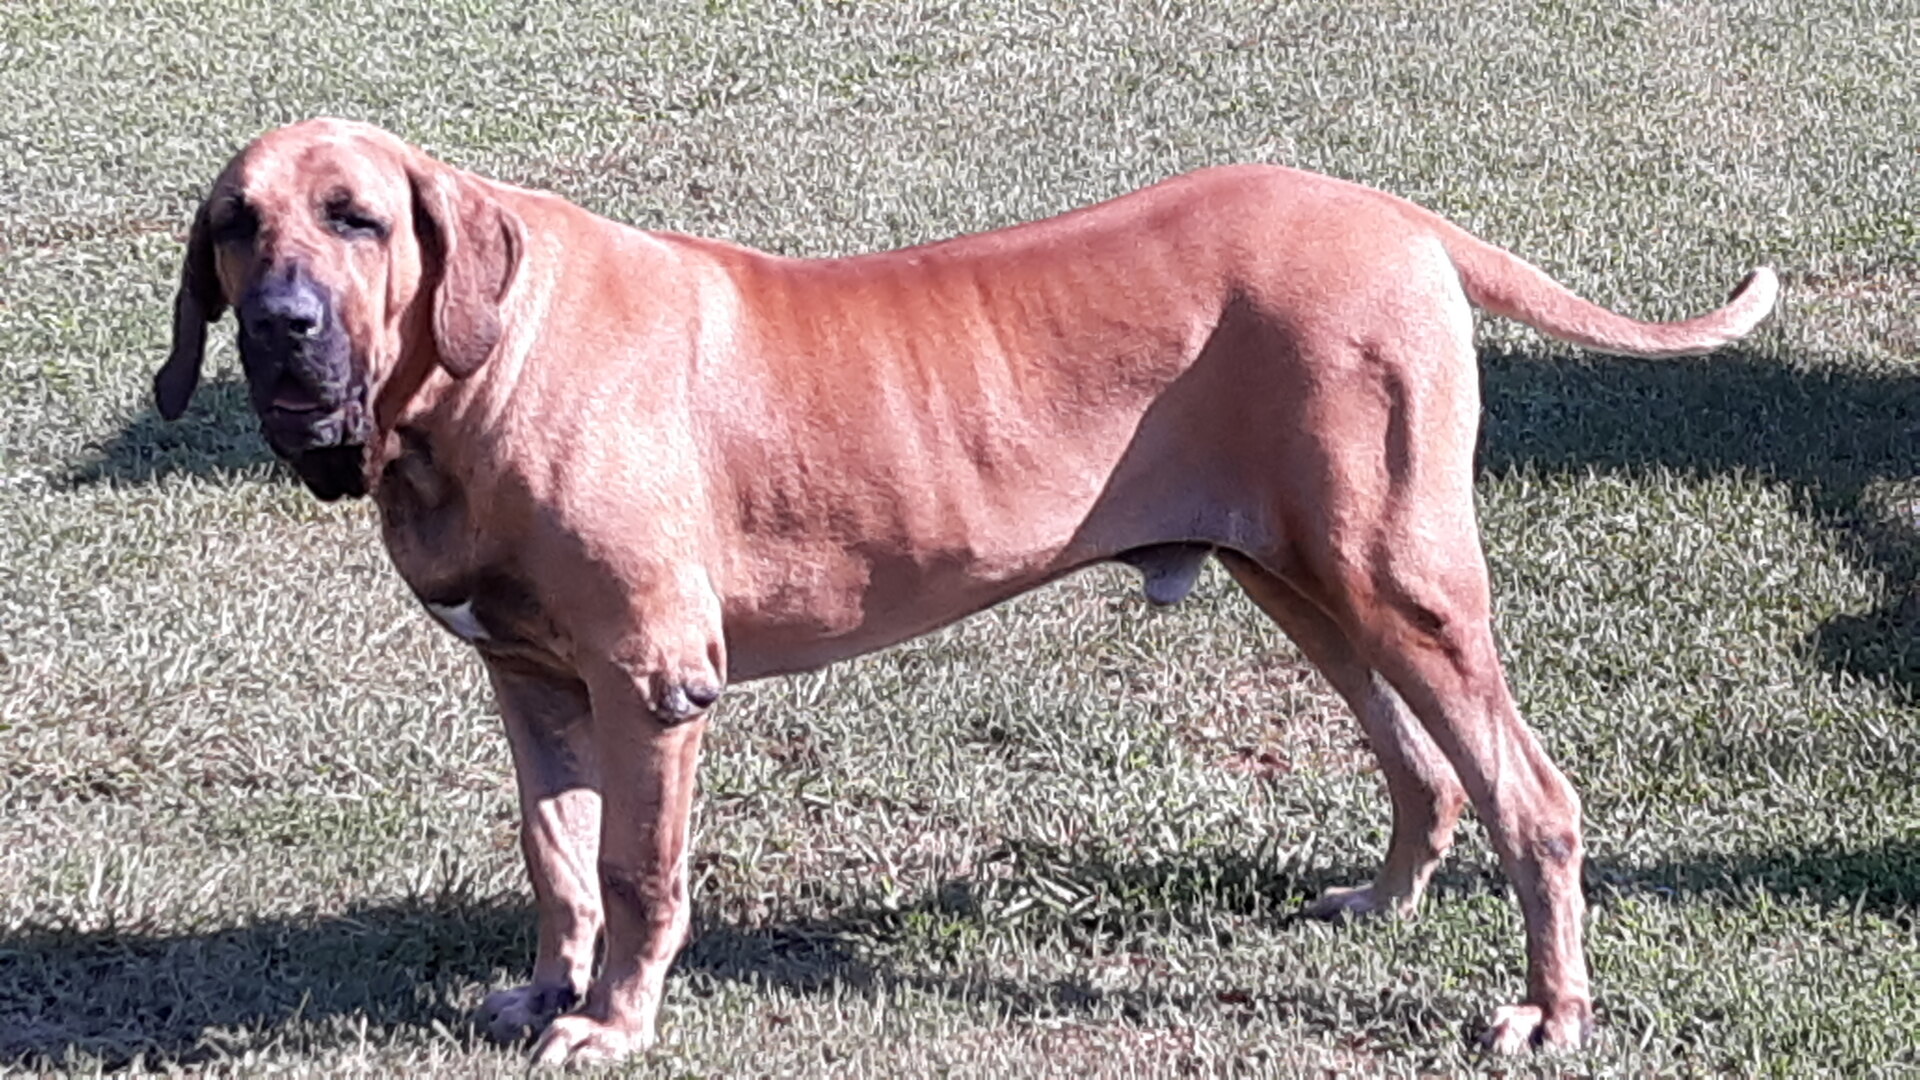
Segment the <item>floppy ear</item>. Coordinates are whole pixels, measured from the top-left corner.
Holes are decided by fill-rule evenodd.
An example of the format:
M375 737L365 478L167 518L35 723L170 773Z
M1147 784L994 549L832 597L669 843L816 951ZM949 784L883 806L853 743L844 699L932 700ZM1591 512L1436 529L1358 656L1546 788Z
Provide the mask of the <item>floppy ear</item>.
M200 380L207 326L219 318L226 308L226 300L216 272L212 242L208 226L208 210L204 202L197 212L190 230L176 303L170 356L153 379L156 407L163 418L171 421L183 414Z
M468 378L488 359L502 335L501 304L513 281L524 249L524 226L520 219L487 194L478 181L436 162L423 162L409 170L414 196L415 227L423 257L423 286L432 290L434 340L441 364L454 378Z

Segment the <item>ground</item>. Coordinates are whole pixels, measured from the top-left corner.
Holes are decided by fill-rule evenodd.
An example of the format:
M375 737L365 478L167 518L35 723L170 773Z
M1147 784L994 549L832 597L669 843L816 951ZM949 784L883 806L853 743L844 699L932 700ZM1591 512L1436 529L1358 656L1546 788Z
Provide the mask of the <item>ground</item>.
M380 122L460 166L557 191L610 216L807 255L863 251L1038 217L1212 162L1274 161L1323 170L1416 197L1616 308L1666 318L1713 306L1751 265L1772 263L1786 280L1781 314L1747 344L1701 360L1631 362L1583 354L1504 323L1483 324L1484 422L1478 491L1505 655L1520 704L1586 799L1591 954L1603 1040L1592 1052L1514 1065L1474 1054L1473 1024L1522 990L1519 920L1480 832L1470 825L1419 920L1333 927L1293 917L1318 889L1365 878L1384 846L1388 806L1352 720L1218 572L1176 610L1150 612L1126 571L1090 573L913 645L821 673L732 689L714 725L697 819L697 936L671 979L659 1048L632 1075L1887 1075L1920 1071L1919 488L1920 442L1920 13L1905 3L1118 3L435 3L11 0L0 7L0 1073L190 1069L251 1074L519 1075L522 1052L478 1039L467 1018L486 991L525 979L533 946L505 749L473 659L404 596L362 504L319 506L272 464L247 415L224 325L202 395L180 425L159 422L145 388L165 350L184 225L224 158L267 126L323 112Z

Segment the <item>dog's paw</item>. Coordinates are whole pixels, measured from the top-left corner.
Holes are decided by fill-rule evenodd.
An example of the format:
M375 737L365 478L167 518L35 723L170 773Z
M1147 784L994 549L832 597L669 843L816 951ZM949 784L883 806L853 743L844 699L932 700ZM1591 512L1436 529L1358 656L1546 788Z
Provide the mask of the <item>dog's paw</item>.
M1514 1055L1530 1049L1553 1051L1577 1049L1591 1040L1593 1031L1590 1007L1583 1002L1566 1006L1551 1012L1540 1006L1529 1004L1503 1006L1495 1010L1488 1029L1482 1037L1482 1045L1493 1054Z
M616 1062L649 1048L654 1041L653 1030L620 1028L579 1014L559 1016L548 1027L533 1049L532 1064L537 1067L602 1064Z
M1363 886L1330 888L1304 906L1302 913L1313 919L1332 920L1369 917L1382 915L1409 916L1413 914L1417 900L1412 897L1391 895L1379 890L1374 883Z
M533 984L489 994L481 1004L476 1020L490 1038L499 1043L514 1043L541 1034L553 1019L570 1007L579 999L572 987Z

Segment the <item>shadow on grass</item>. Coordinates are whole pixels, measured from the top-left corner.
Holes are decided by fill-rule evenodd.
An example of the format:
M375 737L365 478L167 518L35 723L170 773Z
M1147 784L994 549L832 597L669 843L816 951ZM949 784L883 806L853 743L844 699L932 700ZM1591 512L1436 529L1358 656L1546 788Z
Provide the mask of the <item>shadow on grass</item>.
M65 477L66 484L77 487L105 482L126 485L151 483L177 474L208 478L244 473L296 482L294 475L278 462L260 434L244 380L231 374L201 384L187 413L176 422L165 421L151 405Z
M983 1010L1002 1021L1163 1023L1166 1012L1187 1015L1213 1008L1253 1008L1347 1040L1362 1030L1377 1048L1473 1033L1457 1003L1412 993L1382 995L1377 986L1305 983L1275 994L1184 977L1170 980L1181 989L1157 989L1151 975L1133 986L1111 987L1101 976L1017 979L981 971L967 957L992 951L978 943L982 937L1007 935L1084 955L1135 956L1152 966L1161 948L1140 944L1191 938L1225 949L1233 944L1231 926L1247 922L1290 930L1327 925L1300 914L1301 903L1335 885L1362 881L1369 872L1347 864L1301 869L1290 858L1215 851L1148 863L1041 844L1020 844L1002 852L1014 865L1007 876L951 880L910 906L855 906L830 918L751 929L712 924L682 955L679 966L694 992L711 979L803 993L881 995L901 990ZM1472 892L1481 886L1461 874L1444 891ZM928 972L938 965L973 969L957 975Z
M331 1043L356 1037L327 1026L334 1018L364 1018L370 1028L461 1029L466 1016L456 999L474 984L491 980L497 968L516 966L531 947L531 910L520 904L422 901L351 908L341 914L268 920L192 934L74 933L42 928L0 940L0 1066L42 1067L78 1057L118 1069L143 1056L148 1067L201 1064L274 1039ZM304 1021L320 1030L294 1030Z
M351 1045L371 1030L479 1042L468 1021L482 986L526 978L533 952L533 913L519 901L452 898L353 907L340 914L279 918L191 933L71 932L39 927L0 939L0 1067L40 1068L74 1060L111 1069L132 1065L190 1067L270 1044L289 1048ZM984 894L970 881L957 879L906 907L855 902L832 917L748 927L705 919L676 964L676 992L698 994L724 982L805 994L880 994L897 987L985 1005L1011 1017L1086 1011L1112 999L1082 982L954 978L896 969L887 954L922 947L912 928L929 916L987 926L1012 924L1005 896ZM1217 893L1214 903L1243 908L1283 901L1321 878L1298 878L1247 857L1131 867L1099 862L1068 868L1055 852L1044 874L1136 897L1104 913L1136 932L1153 923L1177 922L1202 896ZM1070 932L1086 920L1040 912L1033 933ZM1147 907L1152 897L1190 900Z
M1789 484L1804 512L1843 532L1855 557L1894 582L1895 598L1878 611L1836 618L1817 630L1810 645L1828 667L1884 681L1911 694L1920 688L1920 601L1908 602L1906 592L1920 574L1920 537L1916 522L1880 519L1862 499L1875 481L1909 481L1920 475L1920 378L1802 369L1731 350L1700 359L1648 360L1597 358L1570 361L1490 350L1482 353L1484 415L1480 461L1486 474L1632 472L1658 467L1702 474L1743 473Z
M1780 899L1814 904L1828 910L1856 912L1895 921L1910 929L1920 923L1920 841L1903 839L1858 849L1813 848L1739 855L1718 855L1695 860L1616 868L1590 866L1589 878L1600 883L1597 892L1604 894L1715 897L1741 904L1763 894Z
M533 947L533 913L523 902L455 898L355 907L342 914L287 918L184 934L94 933L31 930L0 941L0 1067L36 1068L77 1059L112 1069L143 1060L147 1067L188 1067L268 1044L316 1049L353 1044L370 1031L476 1043L469 1012L484 985L526 978ZM1013 852L1014 872L988 882L959 878L906 905L855 903L828 917L746 926L706 918L676 963L674 993L708 994L724 983L810 995L881 995L900 989L983 1007L1012 1020L1100 1014L1136 1020L1158 1010L1250 1004L1208 988L1209 1002L1147 989L1103 989L1079 979L1032 980L929 973L936 964L977 950L977 935L942 933L954 924L1039 939L1103 940L1120 949L1140 936L1217 935L1220 913L1292 925L1299 901L1332 885L1362 880L1365 872L1349 865L1295 872L1283 860L1217 853L1155 863L1131 863L1031 845ZM1612 892L1747 899L1759 890L1799 902L1911 921L1920 893L1920 841L1853 851L1805 851L1598 873ZM1321 986L1258 1004L1308 1022L1428 1040L1461 1023L1458 1008L1405 996L1385 1001L1370 987ZM1456 870L1435 880L1437 903L1485 887L1470 871ZM904 966L891 958L904 953L933 960Z

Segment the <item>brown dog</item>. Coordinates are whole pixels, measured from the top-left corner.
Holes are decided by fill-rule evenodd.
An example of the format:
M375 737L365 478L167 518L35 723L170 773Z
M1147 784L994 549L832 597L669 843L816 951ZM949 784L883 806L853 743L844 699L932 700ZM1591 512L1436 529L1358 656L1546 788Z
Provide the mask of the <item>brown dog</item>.
M816 667L919 635L1091 563L1121 559L1142 569L1153 601L1179 600L1206 556L1216 556L1351 703L1379 758L1395 810L1390 850L1373 883L1320 898L1317 914L1413 909L1470 797L1517 892L1527 929L1528 994L1495 1015L1488 1039L1498 1049L1579 1044L1592 1022L1582 931L1580 804L1514 707L1496 654L1470 484L1479 403L1470 303L1597 350L1653 357L1705 352L1748 333L1773 307L1776 279L1756 270L1723 309L1679 324L1641 324L1580 300L1532 266L1408 202L1350 183L1273 166L1214 168L1043 222L881 255L806 261L614 224L550 195L499 184L444 166L375 127L319 119L267 133L226 166L192 226L170 356L155 380L159 411L177 418L194 392L207 324L232 304L250 391L268 440L322 499L371 493L397 570L432 613L485 658L515 757L540 932L531 985L491 996L482 1011L496 1035L545 1026L534 1056L542 1063L617 1057L650 1044L665 974L688 929L686 830L706 710L730 682Z

